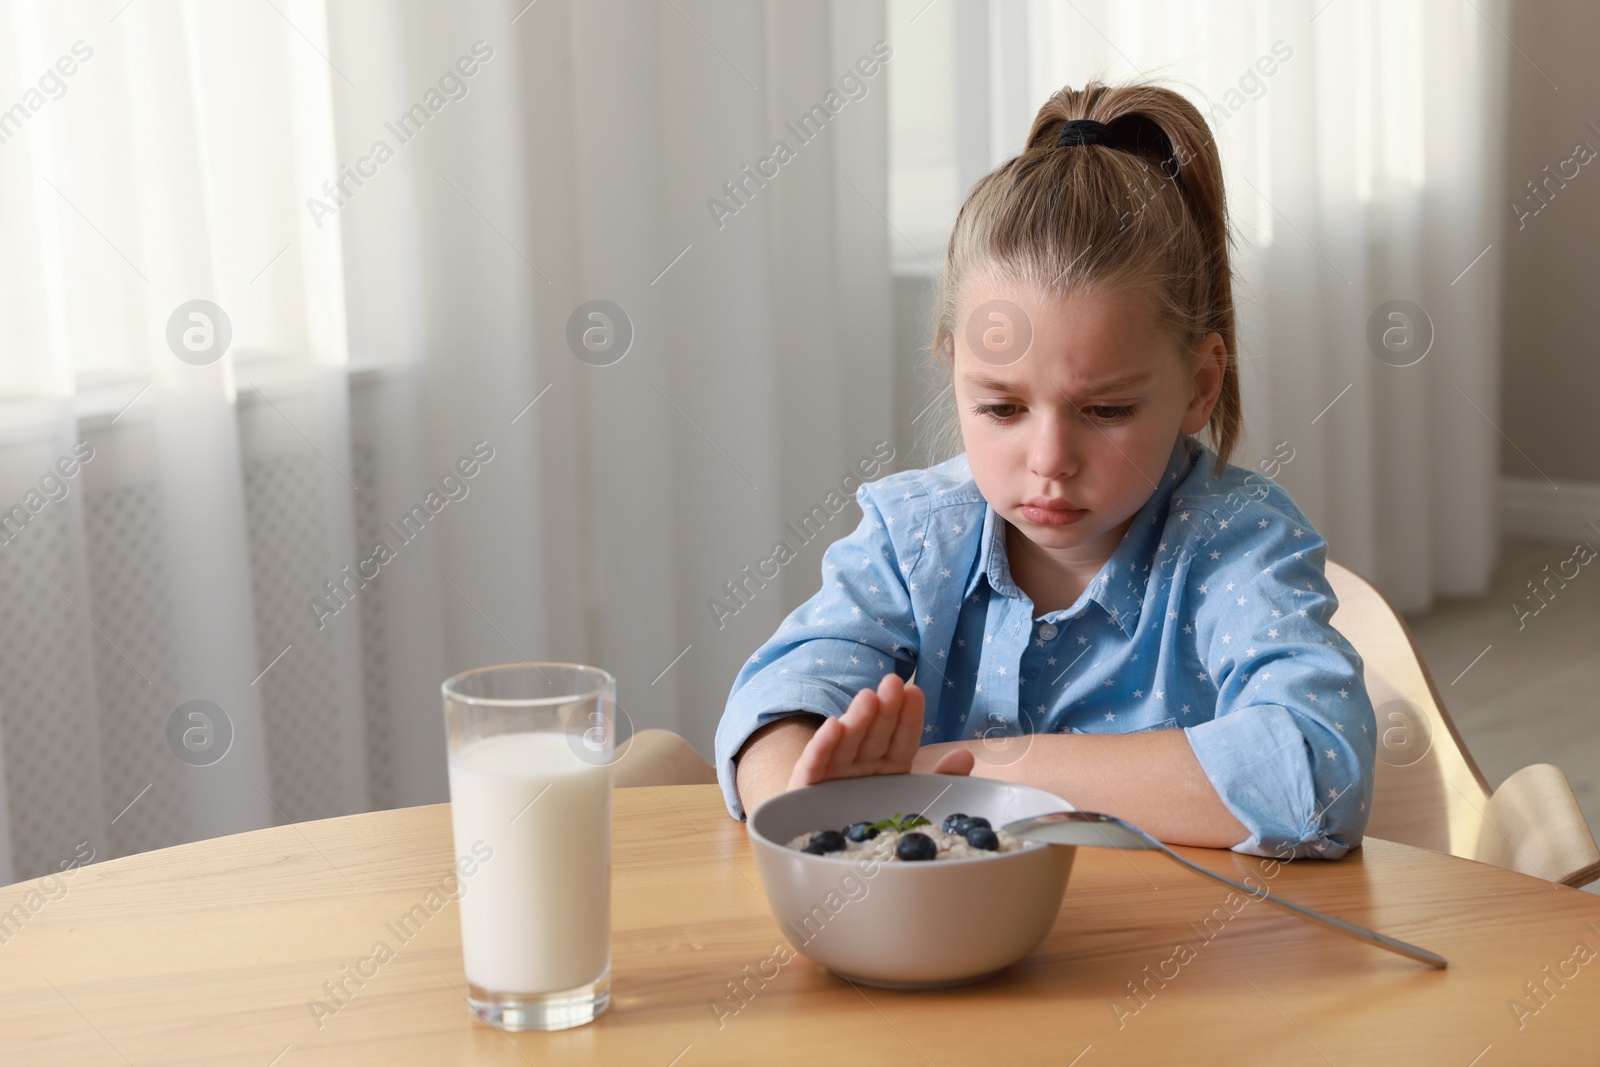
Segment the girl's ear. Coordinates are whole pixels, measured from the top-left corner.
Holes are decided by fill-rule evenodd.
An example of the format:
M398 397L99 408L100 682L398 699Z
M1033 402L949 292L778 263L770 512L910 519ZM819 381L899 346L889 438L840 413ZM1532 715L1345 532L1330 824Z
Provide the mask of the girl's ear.
M1180 430L1185 434L1196 434L1207 425L1211 413L1220 395L1226 373L1228 353L1220 334L1212 331L1202 342L1192 357L1194 369L1191 387L1192 393Z

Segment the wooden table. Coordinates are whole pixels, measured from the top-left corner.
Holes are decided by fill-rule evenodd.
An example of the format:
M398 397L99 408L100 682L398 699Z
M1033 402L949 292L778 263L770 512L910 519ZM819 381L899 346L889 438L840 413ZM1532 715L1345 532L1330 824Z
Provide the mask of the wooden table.
M1054 931L1037 952L990 982L932 994L857 988L796 956L744 1001L730 999L727 984L758 970L784 941L766 906L742 825L729 820L715 786L620 789L616 799L612 1008L594 1024L560 1033L507 1035L472 1021L464 998L457 906L429 898L452 868L448 805L410 808L273 828L117 859L79 869L0 944L0 1064L288 1067L318 1065L622 1063L669 1067L722 1063L1080 1064L1267 1063L1275 1066L1401 1062L1483 1067L1600 1061L1600 898L1485 865L1372 839L1341 861L1284 864L1270 883L1275 893L1420 944L1450 958L1448 971L1433 970L1252 902L1229 912L1226 889L1155 855L1081 849ZM1222 873L1260 875L1259 860L1228 852L1188 848L1185 854ZM419 903L430 918L405 941L391 924ZM329 997L323 984L366 973L342 1003ZM37 880L0 890L0 909L22 900ZM393 955L369 964L379 940Z

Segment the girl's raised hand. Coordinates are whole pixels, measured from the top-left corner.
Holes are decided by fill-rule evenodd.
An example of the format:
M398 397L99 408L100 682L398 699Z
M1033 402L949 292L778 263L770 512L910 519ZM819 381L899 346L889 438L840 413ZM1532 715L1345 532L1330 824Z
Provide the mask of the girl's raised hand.
M827 718L815 732L795 766L787 786L790 790L832 779L884 774L908 774L921 743L925 702L923 691L916 685L906 685L897 674L886 674L876 690L862 689L842 716ZM963 750L949 753L932 768L932 773L969 773L973 764L971 754Z

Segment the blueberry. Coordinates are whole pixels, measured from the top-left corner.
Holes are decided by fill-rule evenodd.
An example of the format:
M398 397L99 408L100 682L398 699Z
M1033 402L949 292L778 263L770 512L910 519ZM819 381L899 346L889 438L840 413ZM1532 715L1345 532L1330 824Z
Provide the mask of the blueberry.
M969 817L962 813L953 813L945 818L942 824L942 830L947 833L960 834L963 832L957 828L962 824L967 822Z
M875 838L880 831L870 823L862 821L851 825L844 830L844 835L849 841L862 842Z
M966 819L966 829L961 832L963 836L972 829L979 828L992 829L992 824L987 818L980 816L976 816Z
M817 854L839 851L846 848L845 836L836 830L822 830L813 834L806 847L805 851L810 851L815 847Z
M977 827L971 829L966 836L967 841L970 846L976 849L988 851L999 851L999 841L997 835L992 829L985 827Z
M815 855L820 855L825 854L825 849L817 842L813 840L809 842L801 848L802 852Z
M936 858L938 849L933 839L919 832L911 832L904 835L899 841L896 848L896 855L899 860L907 861L932 860Z

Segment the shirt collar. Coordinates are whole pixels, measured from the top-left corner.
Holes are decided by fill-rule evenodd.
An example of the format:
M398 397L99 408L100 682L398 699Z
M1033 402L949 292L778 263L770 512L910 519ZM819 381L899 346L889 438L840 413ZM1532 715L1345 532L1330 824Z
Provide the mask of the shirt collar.
M1141 612L1155 550L1174 491L1182 484L1200 457L1203 446L1190 435L1178 435L1158 486L1137 514L1115 551L1083 593L1101 606L1129 637L1134 633ZM1011 579L1005 545L1006 522L985 500L985 516L980 537L980 555L962 596L971 597L980 578L987 578L993 591L1018 600L1024 595Z

